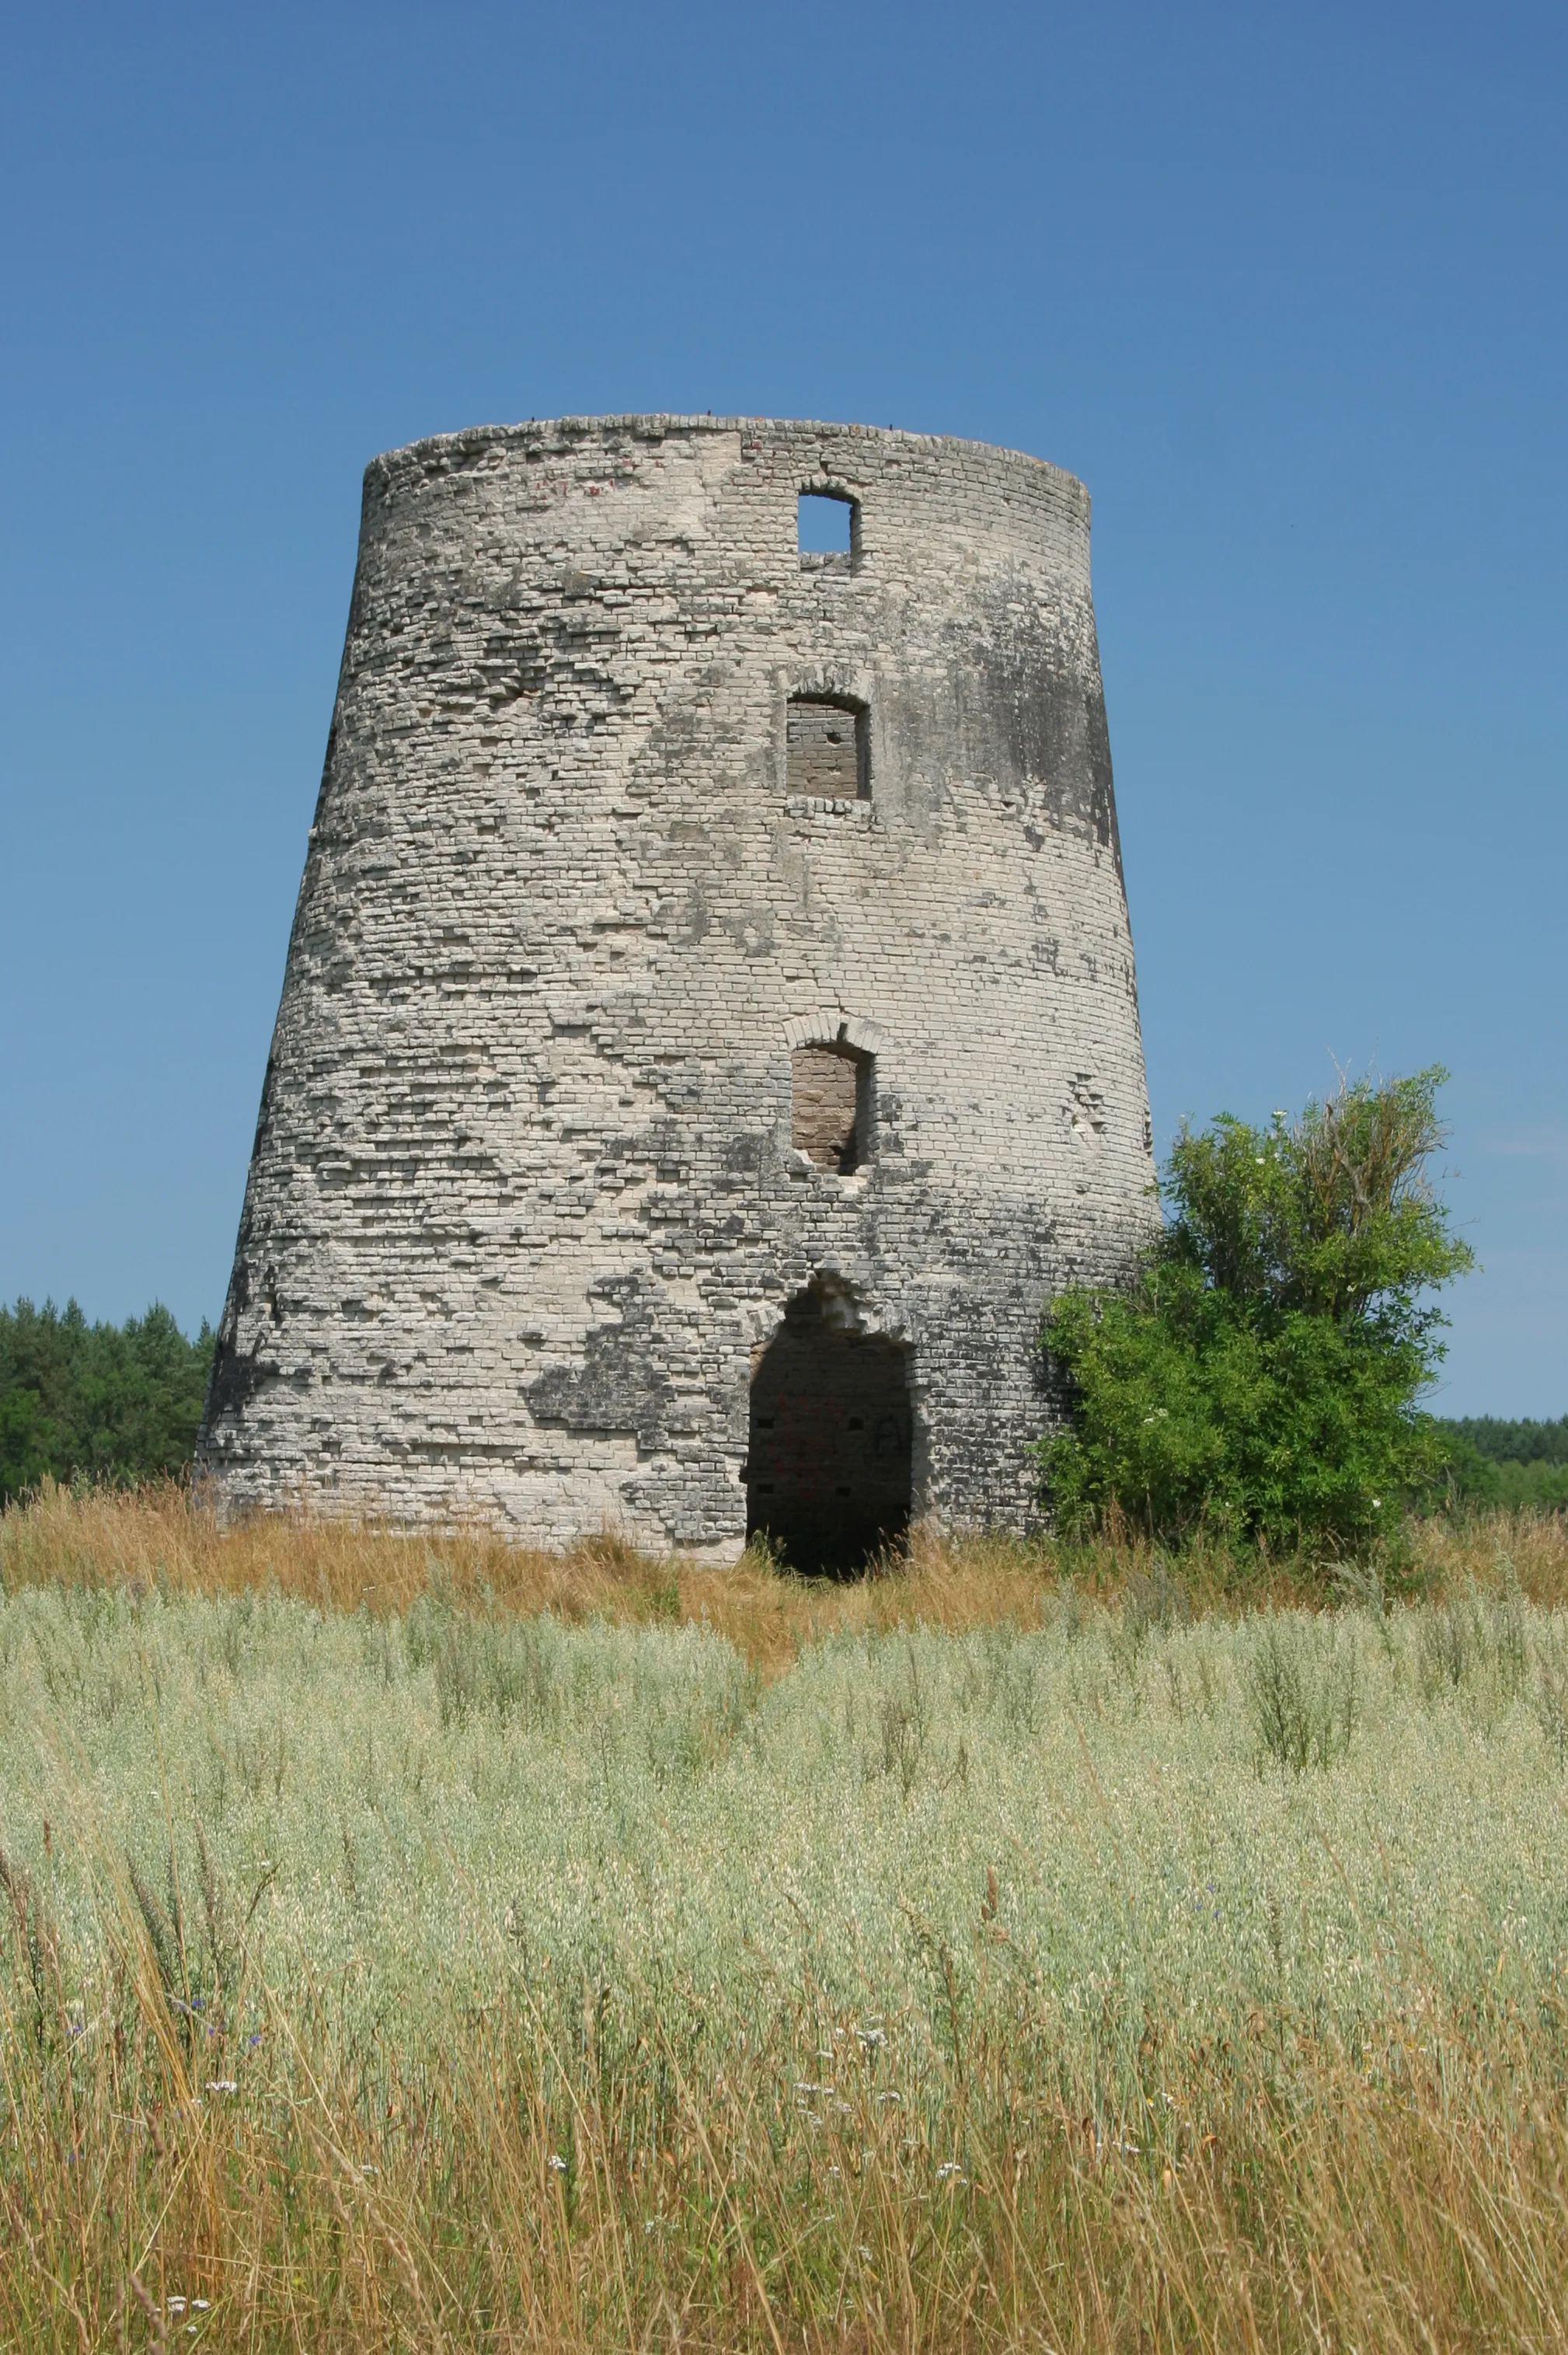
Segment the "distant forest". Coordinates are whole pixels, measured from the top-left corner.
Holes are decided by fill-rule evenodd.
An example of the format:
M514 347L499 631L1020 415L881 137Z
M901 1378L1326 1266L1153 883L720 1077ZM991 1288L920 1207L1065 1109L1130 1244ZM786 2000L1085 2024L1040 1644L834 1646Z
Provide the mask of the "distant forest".
M1489 1417L1443 1420L1440 1426L1449 1434L1451 1468L1455 1485L1463 1498L1513 1507L1568 1508L1568 1415L1554 1421L1505 1420Z
M0 1307L0 1505L39 1485L47 1476L65 1484L79 1478L124 1485L159 1474L180 1474L191 1460L213 1353L214 1335L205 1321L196 1339L186 1340L167 1308L156 1304L122 1326L88 1322L74 1300L61 1311L47 1301L41 1309L23 1298L10 1310Z
M161 1474L180 1475L190 1464L212 1358L215 1335L205 1321L194 1340L184 1337L169 1310L157 1304L123 1325L89 1324L74 1299L63 1310L19 1298L14 1309L0 1308L0 1506L51 1478L65 1484L79 1478L123 1485ZM1568 1415L1557 1420L1438 1419L1449 1441L1453 1488L1463 1501L1568 1509Z

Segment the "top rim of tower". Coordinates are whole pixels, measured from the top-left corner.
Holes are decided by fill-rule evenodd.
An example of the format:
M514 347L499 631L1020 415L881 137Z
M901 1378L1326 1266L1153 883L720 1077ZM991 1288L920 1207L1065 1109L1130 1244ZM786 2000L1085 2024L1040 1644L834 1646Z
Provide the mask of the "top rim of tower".
M927 453L985 453L1035 470L1088 502L1087 486L1070 471L1030 453L967 437L832 421L709 413L627 412L596 415L572 414L504 423L492 422L425 436L378 453L366 464L366 474L397 464L423 465L468 457L488 447L548 439L585 442L614 432L653 442L676 433L770 433L844 437L867 443L900 445Z

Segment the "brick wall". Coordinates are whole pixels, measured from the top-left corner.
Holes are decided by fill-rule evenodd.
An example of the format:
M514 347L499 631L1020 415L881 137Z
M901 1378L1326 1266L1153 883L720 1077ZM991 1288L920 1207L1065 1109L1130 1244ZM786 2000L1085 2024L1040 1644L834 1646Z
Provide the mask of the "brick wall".
M1088 571L1088 497L1071 476L1018 453L896 432L743 420L622 418L481 430L424 442L371 464L343 667L266 1080L200 1459L230 1508L309 1492L418 1518L475 1509L550 1540L603 1524L722 1556L742 1541L750 1372L794 1297L825 1281L853 1327L906 1351L915 1510L1023 1525L1033 1510L1025 1444L1049 1415L1033 1347L1042 1302L1064 1280L1112 1268L1149 1207L1150 1130ZM835 1040L875 1060L871 1157L843 1177L791 1145L791 1053ZM862 708L870 795L790 790L788 714L800 696ZM854 566L800 558L795 503L801 489L834 489L859 503Z

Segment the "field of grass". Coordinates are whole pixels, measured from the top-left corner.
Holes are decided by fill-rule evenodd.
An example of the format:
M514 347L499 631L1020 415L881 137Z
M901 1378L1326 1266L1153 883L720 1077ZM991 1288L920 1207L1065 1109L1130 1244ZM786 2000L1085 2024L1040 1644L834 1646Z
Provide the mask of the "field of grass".
M270 1522L223 1534L175 1488L125 1497L49 1496L0 1521L0 2346L343 2348L1543 2348L1568 2344L1568 1546L1560 1519L1512 1517L1418 1531L1399 1577L1361 1571L1321 1610L1293 1566L1167 1565L1128 1550L919 1542L909 1566L849 1588L807 1588L751 1560L731 1573L685 1571L605 1541L564 1558L523 1554L477 1533L430 1543L366 1529Z

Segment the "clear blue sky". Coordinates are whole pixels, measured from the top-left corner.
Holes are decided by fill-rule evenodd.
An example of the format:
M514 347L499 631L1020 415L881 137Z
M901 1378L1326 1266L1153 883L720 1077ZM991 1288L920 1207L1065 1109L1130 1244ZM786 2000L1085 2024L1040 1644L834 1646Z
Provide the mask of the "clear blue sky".
M346 617L364 464L431 431L537 414L671 409L886 421L1020 446L1072 468L1093 492L1096 588L1157 1136L1223 1107L1257 1118L1332 1083L1335 1068L1451 1066L1448 1193L1485 1268L1454 1295L1448 1411L1568 1412L1568 1075L1564 1069L1568 499L1568 14L1558 6L834 5L158 6L11 8L0 23L0 1296L68 1295L117 1320L161 1295L187 1326L219 1312Z

